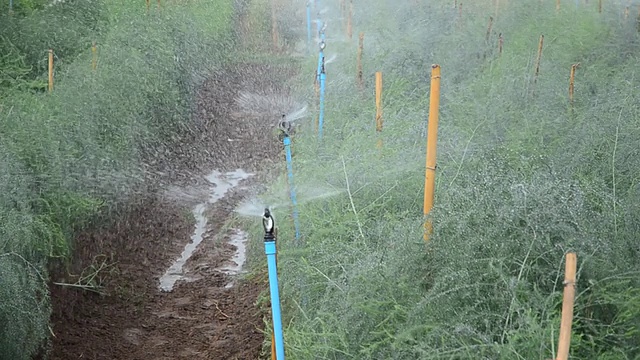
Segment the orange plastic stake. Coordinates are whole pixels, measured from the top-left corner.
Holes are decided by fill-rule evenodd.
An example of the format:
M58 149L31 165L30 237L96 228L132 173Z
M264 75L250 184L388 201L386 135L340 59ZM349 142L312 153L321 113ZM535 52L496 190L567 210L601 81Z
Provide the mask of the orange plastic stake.
M357 54L357 83L360 89L362 90L364 86L363 77L363 71L362 58L363 54L364 38L364 32L360 32L359 35L359 44Z
M434 202L436 163L437 137L439 109L440 89L440 77L441 70L439 65L434 64L432 67L430 93L430 101L428 123L428 131L426 157L425 187L424 196L424 214L425 218L424 229L424 240L427 242L432 231L432 224L431 220L428 216L433 206Z
M535 68L534 83L538 82L537 81L537 78L539 74L540 65L543 47L544 35L541 35L540 38L539 42Z
M571 332L575 295L575 289L577 265L577 258L575 253L571 252L566 254L565 275L563 297L561 324L558 345L558 351L556 360L568 360L569 352L571 337Z
M54 83L54 73L53 75L54 67L54 53L52 49L51 49L49 50L48 51L48 91L51 93L53 91Z

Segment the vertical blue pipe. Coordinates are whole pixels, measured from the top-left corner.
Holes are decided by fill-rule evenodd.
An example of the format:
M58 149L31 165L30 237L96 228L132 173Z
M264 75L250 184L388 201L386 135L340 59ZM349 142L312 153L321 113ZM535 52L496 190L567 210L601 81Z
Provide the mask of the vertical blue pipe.
M319 114L318 129L318 133L319 139L322 139L323 129L324 112L324 108L325 88L326 74L324 70L324 66L323 64L320 76L320 105Z
M310 51L311 47L311 42L312 38L311 33L311 0L308 0L306 9L307 23L308 51Z
M278 280L276 258L276 248L275 239L269 241L265 241L265 254L267 255L268 271L270 287L271 304L274 332L274 338L276 350L276 355L278 360L285 360L284 345L280 304Z
M298 214L296 193L295 191L293 175L292 159L291 146L291 140L289 136L285 135L283 142L285 149L288 174L290 190L290 195L293 207L293 213L295 232L295 237L297 243L300 237L299 215Z
M323 50L320 50L318 59L318 63L316 76L316 80L317 84L320 84L320 78L322 70L322 65L324 61L324 54Z

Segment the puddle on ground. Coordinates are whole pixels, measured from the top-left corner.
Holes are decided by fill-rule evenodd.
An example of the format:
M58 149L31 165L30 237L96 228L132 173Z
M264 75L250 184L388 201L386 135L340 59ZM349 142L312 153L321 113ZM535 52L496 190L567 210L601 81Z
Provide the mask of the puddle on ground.
M203 240L204 234L207 230L207 219L204 214L207 206L213 204L223 198L229 190L235 187L242 181L253 175L241 169L223 174L216 170L212 171L206 178L213 186L208 201L197 205L192 211L196 221L195 230L191 238L191 242L186 245L179 259L174 262L160 279L159 289L166 292L172 291L175 284L178 280L187 280L184 273L183 268L185 264L195 251L198 246ZM233 244L240 248L234 242ZM235 262L235 255L233 261Z
M229 243L237 248L231 260L233 264L229 265L219 268L223 273L230 275L238 275L242 270L244 264L246 260L246 245L248 237L247 233L241 230L236 229L233 233L230 238ZM233 280L224 287L229 288L233 287Z

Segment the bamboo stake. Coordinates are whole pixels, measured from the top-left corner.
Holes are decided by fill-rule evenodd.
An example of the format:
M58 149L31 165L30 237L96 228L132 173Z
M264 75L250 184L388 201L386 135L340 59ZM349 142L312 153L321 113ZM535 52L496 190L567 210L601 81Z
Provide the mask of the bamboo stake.
M54 78L53 74L54 68L54 54L52 49L49 49L48 52L48 91L51 93L53 91L54 83Z
M629 17L630 10L629 6L626 6L624 12L624 16L625 22Z
M503 51L503 46L504 40L501 32L499 35L498 46L499 44L499 54L501 55Z
M150 0L146 0L147 15L148 13L149 15L150 9Z
M430 93L430 100L428 124L426 159L425 186L424 199L424 214L425 218L424 231L424 240L427 242L432 231L432 224L431 220L428 216L433 206L434 200L435 183L436 161L437 139L439 102L440 94L440 77L441 70L439 65L435 64L432 67Z
M362 90L364 86L363 77L363 71L362 58L363 54L364 38L364 32L360 32L359 35L359 44L357 54L357 84L361 90Z
M572 252L566 254L565 276L563 298L562 311L561 326L558 343L558 352L556 360L568 360L571 337L571 332L575 294L575 290L577 261L576 254Z
M556 11L559 11L560 9L560 0L556 0Z
M544 35L541 35L540 38L539 42L535 68L534 83L538 82L537 81L537 78L539 74L540 65L543 47Z
M486 39L487 43L490 37L492 27L493 23L493 17L491 16L489 16L489 21L487 30L486 35Z
M91 48L92 54L92 70L94 70L94 72L97 68L97 46L96 41L93 41L92 46L92 50Z
M599 0L598 3L598 12L601 13L602 13L602 0Z
M375 73L375 93L376 115L376 131L379 137L378 139L377 146L379 149L382 148L382 143L381 134L383 126L382 109L382 72L379 71Z
M571 67L570 77L569 90L569 99L572 106L573 106L574 94L574 86L575 74L576 70L580 64L578 62L577 64L573 64Z

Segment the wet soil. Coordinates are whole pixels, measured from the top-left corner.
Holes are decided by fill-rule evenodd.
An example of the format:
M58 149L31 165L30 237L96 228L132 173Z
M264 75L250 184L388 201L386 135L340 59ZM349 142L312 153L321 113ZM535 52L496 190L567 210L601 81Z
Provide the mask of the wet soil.
M238 105L237 99L242 91L258 91L282 99L288 96L287 90L272 80L291 77L291 67L244 64L211 75L198 92L194 118L199 130L190 141L172 149L174 161L156 166L157 172L189 174L168 179L169 186L163 186L135 200L109 224L87 230L76 237L77 246L70 270L52 269L52 282L73 283L93 269L100 269L93 281L102 287L99 293L68 286L51 285L53 342L50 358L55 360L82 359L222 359L258 359L264 351L263 317L268 316L268 303L258 298L268 285L266 275L258 273L233 279L219 268L229 264L236 248L227 242L234 230L225 227L234 207L262 180L281 170L281 144L273 134L281 110L277 104L257 116ZM193 205L208 198L206 175L214 169L224 173L239 168L255 175L244 181L207 210L209 224L204 240L186 264L192 282L178 281L171 293L158 290L159 279L189 241L194 229L194 220L190 213Z

